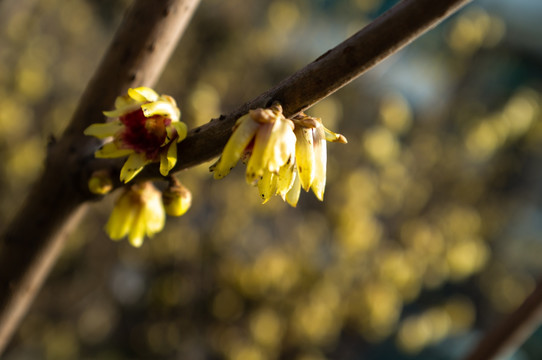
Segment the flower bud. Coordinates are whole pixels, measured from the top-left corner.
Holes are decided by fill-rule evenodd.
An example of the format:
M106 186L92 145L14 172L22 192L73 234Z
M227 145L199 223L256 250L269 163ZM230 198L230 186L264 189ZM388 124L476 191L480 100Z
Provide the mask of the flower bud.
M110 192L113 188L113 183L110 176L109 172L106 170L99 170L94 172L88 182L89 191L94 194L104 195Z
M181 216L189 209L191 205L192 197L191 192L176 179L172 177L172 179L168 187L162 194L162 200L167 214L171 216Z

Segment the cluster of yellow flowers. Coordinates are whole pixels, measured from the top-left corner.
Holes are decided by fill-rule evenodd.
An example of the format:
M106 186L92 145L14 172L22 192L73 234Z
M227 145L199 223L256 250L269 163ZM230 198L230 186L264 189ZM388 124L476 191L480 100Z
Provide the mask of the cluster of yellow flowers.
M246 182L252 185L257 185L263 203L267 202L272 195L279 195L293 207L297 205L301 188L308 192L311 188L319 200L323 200L326 177L326 166L327 160L326 141L346 143L346 138L342 135L334 133L323 126L321 119L308 116L302 113L289 120L282 114L282 107L278 104L266 109L251 110L246 116L240 118L235 125L233 133L225 147L220 159L210 168L214 173L214 179L220 179L227 175L242 157L247 160Z
M165 215L180 216L184 214L189 208L191 204L191 193L174 178L168 188L162 193L150 182L147 181L134 184L125 188L120 196L117 200L111 215L105 227L105 229L111 239L115 240L119 240L127 236L130 243L136 247L140 247L145 236L149 237L162 230L165 224Z
M325 128L320 119L301 114L289 119L284 116L280 105L276 104L269 108L252 110L238 120L220 158L211 168L216 180L225 177L241 158L247 163L246 179L249 184L257 186L264 204L272 195L279 195L293 207L297 205L301 188L308 192L311 188L319 200L323 200L326 177L326 164L327 160L326 141L346 143L346 138ZM166 95L160 95L148 87L130 88L127 94L116 99L115 110L103 112L113 120L102 124L93 124L85 130L85 134L108 140L94 153L97 158L128 157L121 170L120 180L126 183L131 180L149 163L160 162L160 173L166 177L177 162L177 144L187 136L187 125L180 121L180 112L174 99ZM128 236L130 243L136 247L141 246L144 236L151 236L163 229L166 215L180 216L187 211L191 203L191 193L175 178L171 175L169 187L162 193L148 181L127 186L117 201L105 229L110 237L115 240ZM94 193L105 194L113 187L107 173L99 171L89 180L89 188Z

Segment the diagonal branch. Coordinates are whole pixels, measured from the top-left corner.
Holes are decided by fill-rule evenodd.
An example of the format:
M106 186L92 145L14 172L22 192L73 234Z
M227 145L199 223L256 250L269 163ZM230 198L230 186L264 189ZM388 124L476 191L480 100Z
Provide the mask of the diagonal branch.
M286 116L291 116L308 108L347 84L391 55L395 53L438 24L471 0L403 0L364 28L317 59L269 90L244 104L230 113L192 130L186 138L178 144L178 154L181 154L174 171L185 169L210 160L219 155L230 135L232 127L237 119L247 113L249 109L268 106L274 101L280 102ZM100 159L89 159L87 171L82 175L81 182L86 184L89 174L94 170L108 167L114 172L118 173L123 164L118 161L108 161ZM138 175L138 179L160 178L159 169L156 165L147 167Z
M511 355L519 346L524 343L533 332L542 322L542 281L539 281L535 289L525 300L521 306L485 335L473 350L464 360L483 360L503 358L507 355Z
M97 71L90 82L68 127L59 141L49 147L44 172L32 189L24 204L0 240L0 354L5 347L16 327L22 318L60 252L69 229L69 224L75 225L85 210L85 199L76 180L78 168L84 167L83 161L93 152L96 145L95 141L83 135L83 129L91 123L103 121L102 110L111 107L117 95L132 86L154 84L172 52L200 0L164 0L158 1L138 0L133 3Z

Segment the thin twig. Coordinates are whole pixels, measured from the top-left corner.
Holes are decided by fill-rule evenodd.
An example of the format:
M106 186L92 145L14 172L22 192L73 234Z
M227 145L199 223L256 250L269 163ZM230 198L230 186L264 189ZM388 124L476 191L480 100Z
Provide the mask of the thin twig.
M15 329L27 310L62 248L69 224L75 224L84 211L86 198L82 197L76 177L79 169L85 165L82 161L92 152L96 145L95 140L83 135L83 129L92 123L103 121L102 110L111 107L116 96L132 86L154 84L162 70L200 0L163 0L159 1L137 0L129 10L102 62L83 95L70 124L59 141L49 147L44 172L32 189L25 203L5 232L0 243L0 332L0 354L4 350Z
M487 360L500 358L504 358L504 355L510 354L526 341L533 332L542 322L542 281L539 281L535 289L525 300L522 305L493 329L486 334L472 351L464 360Z

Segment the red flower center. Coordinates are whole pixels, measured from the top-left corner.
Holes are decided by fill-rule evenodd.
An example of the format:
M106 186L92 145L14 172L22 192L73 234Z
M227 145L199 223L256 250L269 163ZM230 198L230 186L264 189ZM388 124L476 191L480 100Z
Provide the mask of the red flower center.
M144 153L147 159L152 160L157 160L161 147L164 143L167 135L166 131L166 127L171 124L171 119L158 115L146 118L141 108L118 118L126 126L120 137L122 143L122 147L134 150L135 152Z

